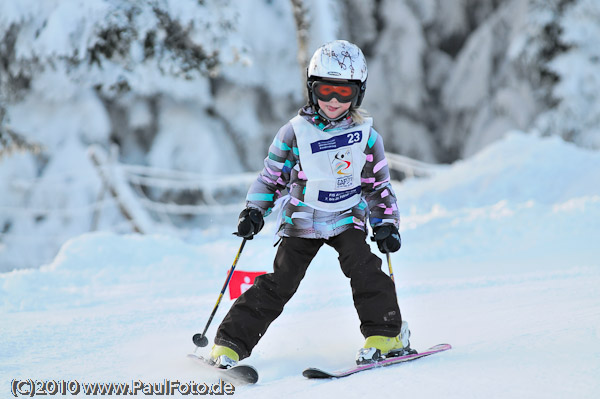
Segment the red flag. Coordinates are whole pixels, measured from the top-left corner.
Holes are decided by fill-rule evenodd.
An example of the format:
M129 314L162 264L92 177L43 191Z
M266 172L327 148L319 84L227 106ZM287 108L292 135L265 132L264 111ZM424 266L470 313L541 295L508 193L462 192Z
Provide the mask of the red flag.
M249 288L252 286L256 277L263 274L266 274L266 272L251 272L236 270L233 273L229 283L229 289L230 299L236 299Z

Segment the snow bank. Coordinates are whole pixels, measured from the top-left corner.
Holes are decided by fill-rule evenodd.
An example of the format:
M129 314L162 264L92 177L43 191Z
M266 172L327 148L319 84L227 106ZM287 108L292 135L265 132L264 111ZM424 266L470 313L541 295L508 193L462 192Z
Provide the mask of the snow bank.
M487 273L499 274L513 273L519 270L560 270L566 264L579 263L598 264L590 254L600 254L594 244L600 212L600 153L579 148L556 137L542 138L515 132L469 159L457 163L427 180L411 179L395 188L399 199L399 209L403 210L401 230L405 245L402 253L403 263L411 265L415 272L427 276L430 270L422 268L423 262L443 263L457 268L441 268L444 275L471 275L483 269Z
M549 137L541 138L520 132L512 132L499 142L492 144L470 158L456 163L449 169L427 180L408 180L396 189L400 201L399 208L421 213L437 205L450 209L487 206L505 200L515 203L531 201L544 204L560 203L573 198L599 195L600 169L600 156L598 152L584 149L568 143L557 137Z

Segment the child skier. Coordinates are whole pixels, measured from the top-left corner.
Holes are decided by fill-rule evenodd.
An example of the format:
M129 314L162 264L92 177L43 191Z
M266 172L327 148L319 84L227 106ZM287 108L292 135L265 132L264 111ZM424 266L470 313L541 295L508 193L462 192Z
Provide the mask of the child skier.
M230 368L249 355L269 326L281 313L284 306L296 291L310 263L324 243L338 251L342 271L350 280L354 303L361 323L360 328L366 340L356 357L357 364L373 362L385 357L402 355L410 351L408 323L402 321L393 281L381 269L381 260L371 252L366 240L368 217L380 252L387 253L396 251L402 246L398 230L399 215L386 161L382 139L372 127L372 121L359 108L365 94L367 75L367 65L362 51L354 44L340 39L321 46L312 56L307 71L308 104L299 110L298 114L280 129L271 145L261 173L248 191L246 208L241 212L238 223L238 234L250 240L264 225L263 217L269 214L284 188L290 193L282 199L281 222L278 233L282 238L275 257L273 272L257 277L253 286L237 299L217 330L210 358L217 367Z

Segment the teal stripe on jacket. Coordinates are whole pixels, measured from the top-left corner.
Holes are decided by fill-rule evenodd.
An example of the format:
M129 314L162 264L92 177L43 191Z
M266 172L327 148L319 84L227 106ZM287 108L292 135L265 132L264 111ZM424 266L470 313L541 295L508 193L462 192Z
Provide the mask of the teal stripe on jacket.
M371 148L372 148L376 141L378 137L378 133L373 129L371 130L371 134L367 143L368 147Z
M345 225L354 223L354 217L352 216L348 216L350 217L347 217L338 221L334 224L334 228L337 228L342 226Z
M248 194L247 197L247 201L274 201L274 194L262 193L254 193L252 194Z
M285 151L289 151L291 148L285 143L276 138L275 138L273 142L273 145L281 150Z

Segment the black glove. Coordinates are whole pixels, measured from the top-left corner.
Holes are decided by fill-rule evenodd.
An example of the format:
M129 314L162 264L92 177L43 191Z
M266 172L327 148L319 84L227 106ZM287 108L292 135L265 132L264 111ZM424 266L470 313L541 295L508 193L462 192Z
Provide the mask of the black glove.
M400 234L396 226L392 225L382 225L374 228L373 231L374 235L372 239L374 241L376 241L379 249L382 253L389 253L398 251L401 247L401 239Z
M238 221L238 231L237 235L245 238L249 240L261 230L264 225L264 220L262 215L260 211L256 209L250 208L246 208L240 213Z

